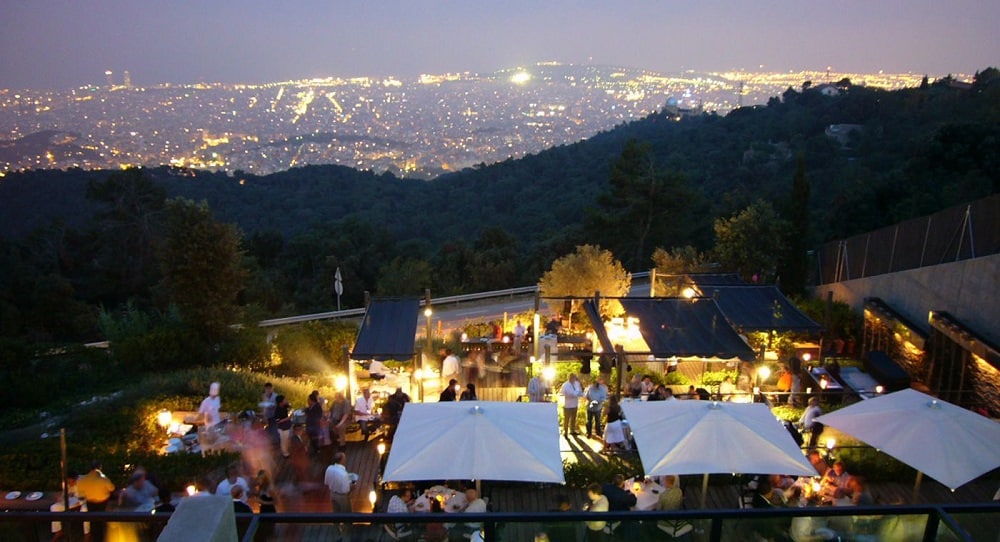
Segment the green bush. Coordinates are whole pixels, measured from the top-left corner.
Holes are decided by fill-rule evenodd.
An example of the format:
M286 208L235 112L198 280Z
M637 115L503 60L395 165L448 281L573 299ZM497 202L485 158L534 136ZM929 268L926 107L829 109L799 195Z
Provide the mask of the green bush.
M775 415L775 417L785 421L796 422L800 419L804 411L804 407L797 407L785 404L780 404L771 408L771 412Z
M703 373L701 380L702 386L707 388L719 386L728 375L734 384L737 380L738 376L738 371L734 369L730 370L726 369L727 370L713 371L707 371Z
M593 483L608 483L615 474L622 474L627 478L642 475L642 468L638 456L610 456L607 461L590 462L592 461L563 462L566 484L571 487L584 488Z
M675 371L673 372L667 373L663 379L663 384L668 386L681 385L690 385L691 383L690 379L689 379L679 371Z

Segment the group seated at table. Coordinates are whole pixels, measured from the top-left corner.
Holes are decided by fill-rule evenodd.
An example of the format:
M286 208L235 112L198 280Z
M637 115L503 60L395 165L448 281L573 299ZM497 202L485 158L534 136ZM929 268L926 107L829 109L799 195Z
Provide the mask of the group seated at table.
M387 505L386 513L483 513L488 511L488 499L480 496L475 488L458 488L441 485L435 485L418 494L413 488L404 488L390 498ZM426 541L439 541L451 538L456 539L470 539L473 533L480 530L482 526L480 522L448 522L413 525L403 522L398 522L389 527L397 540L421 538Z

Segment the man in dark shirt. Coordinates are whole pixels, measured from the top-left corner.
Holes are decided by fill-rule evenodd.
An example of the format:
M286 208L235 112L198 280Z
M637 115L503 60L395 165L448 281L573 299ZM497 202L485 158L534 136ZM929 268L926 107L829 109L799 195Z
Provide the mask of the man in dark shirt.
M441 402L452 401L456 401L457 398L456 389L458 383L456 379L451 379L447 387L441 392L439 400Z
M637 502L635 495L623 488L626 478L621 474L615 474L612 479L611 482L603 485L602 488L603 495L607 498L609 507L608 512L623 511L629 511ZM634 522L625 521L621 522L616 522L611 524L613 532L620 538L624 540L634 540L638 538L638 524Z

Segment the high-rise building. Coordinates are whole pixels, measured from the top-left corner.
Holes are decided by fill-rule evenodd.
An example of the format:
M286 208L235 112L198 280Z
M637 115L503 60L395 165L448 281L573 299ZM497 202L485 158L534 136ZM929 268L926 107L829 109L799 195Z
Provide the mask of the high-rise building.
M111 89L114 85L112 76L114 74L111 70L106 70L105 73L107 86Z
M128 70L123 71L124 84L125 88L130 88L132 87L130 74Z

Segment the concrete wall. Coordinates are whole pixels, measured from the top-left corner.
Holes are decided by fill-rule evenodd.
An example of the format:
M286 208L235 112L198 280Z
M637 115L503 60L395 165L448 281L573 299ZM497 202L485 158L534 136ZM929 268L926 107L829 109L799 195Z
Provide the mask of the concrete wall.
M860 279L816 286L814 293L817 297L825 298L828 291L833 291L834 300L845 302L860 312L866 297L879 297L895 310L921 327L925 332L929 332L928 313L932 310L947 311L954 317L994 344L1000 343L1000 253L989 256Z

